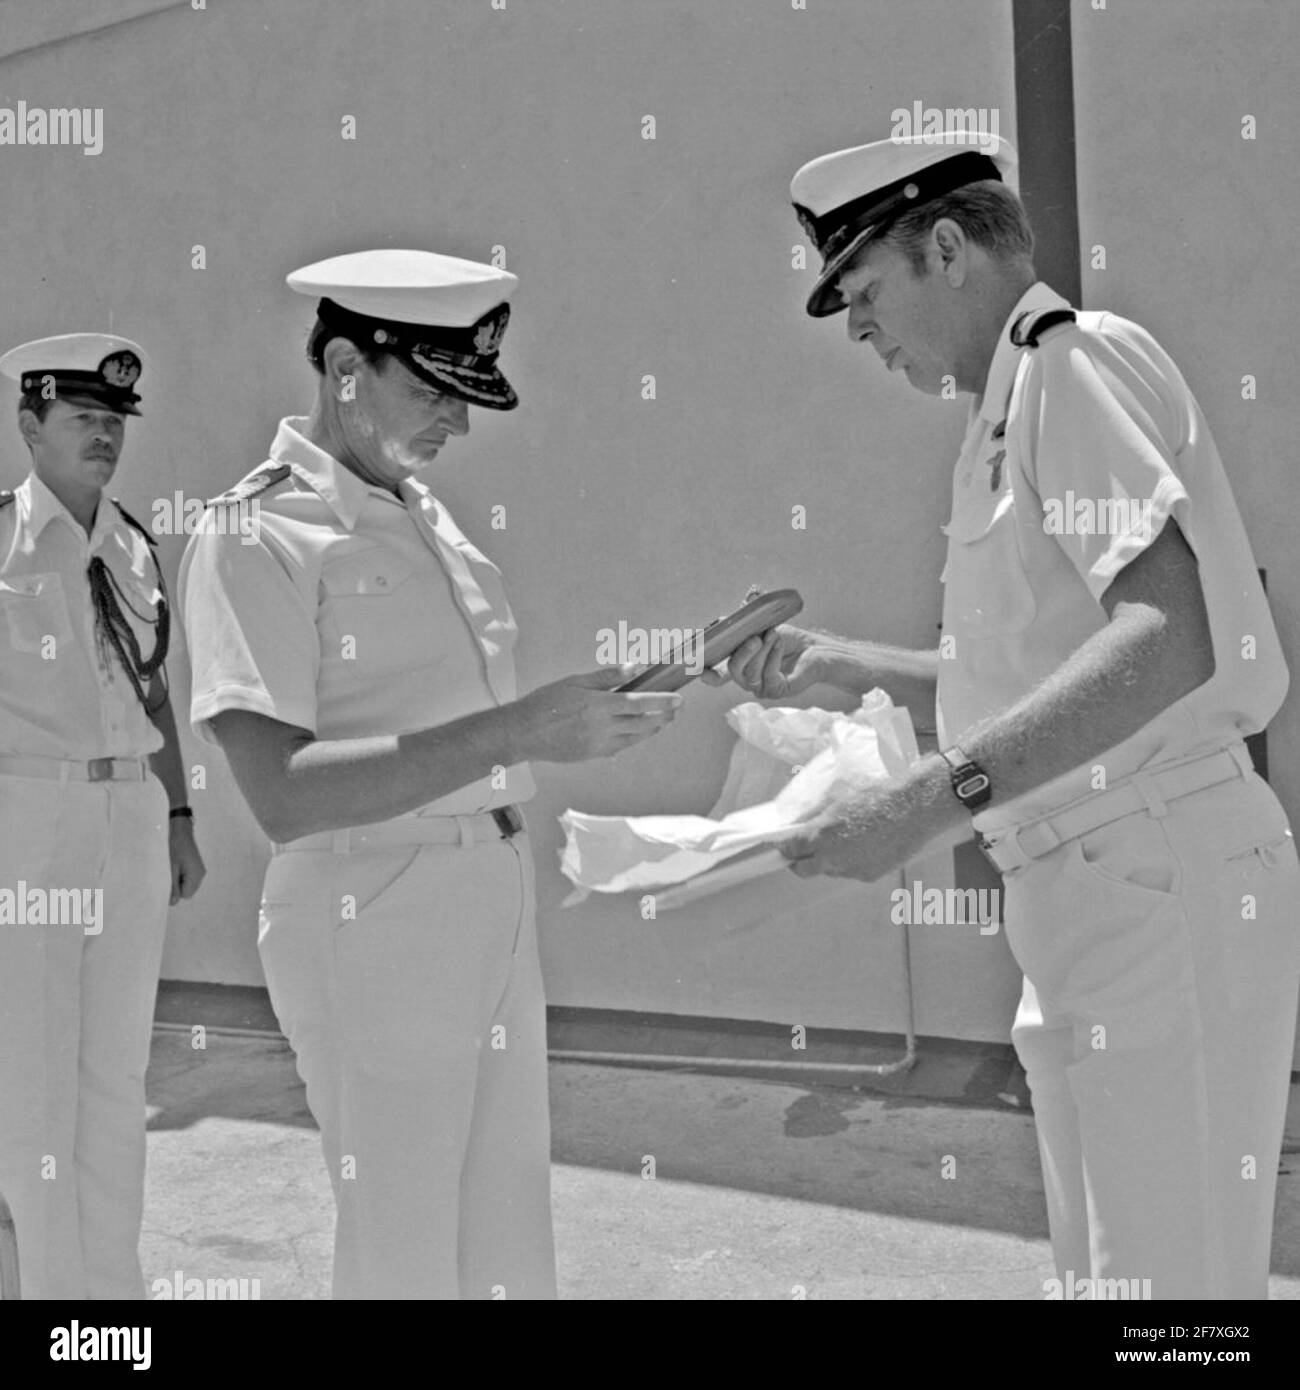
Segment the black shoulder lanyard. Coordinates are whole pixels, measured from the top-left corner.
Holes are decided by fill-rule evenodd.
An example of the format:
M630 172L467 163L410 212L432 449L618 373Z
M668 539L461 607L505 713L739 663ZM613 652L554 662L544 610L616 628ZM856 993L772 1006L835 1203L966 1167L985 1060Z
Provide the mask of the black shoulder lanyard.
M144 536L154 568L159 594L156 616L151 618L134 607L101 557L93 556L88 565L88 580L99 636L113 649L146 713L152 717L166 701L168 695L165 662L169 647L170 623L168 595L152 537L114 501L125 521ZM156 629L154 649L147 659L142 656L136 636L122 609L123 602L138 620ZM152 706L145 688L160 671L162 676L160 700Z

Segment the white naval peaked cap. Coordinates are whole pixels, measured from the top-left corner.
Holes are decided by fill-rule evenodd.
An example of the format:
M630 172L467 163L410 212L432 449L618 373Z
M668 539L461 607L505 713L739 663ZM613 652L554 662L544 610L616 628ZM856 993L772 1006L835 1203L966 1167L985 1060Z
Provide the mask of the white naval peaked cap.
M297 269L287 276L287 284L297 292L327 299L357 314L400 323L455 328L469 328L511 296L519 281L515 275L485 264L422 250L380 249L341 255Z
M42 392L52 379L56 398L70 396L88 397L121 413L139 415L140 396L132 390L144 367L144 350L133 341L117 335L98 333L75 333L48 337L21 344L0 356L0 374L17 383L24 393Z
M807 313L820 318L846 308L835 284L840 270L859 248L904 213L968 183L986 179L1004 181L1014 192L1017 158L1012 144L995 134L958 126L938 131L891 138L822 155L799 168L791 183L791 196L801 223L823 260L823 266L807 304Z
M380 249L336 256L289 273L287 283L295 292L318 297L318 318L352 341L383 349L400 359L410 370L445 394L493 409L512 409L519 398L495 363L510 314L509 297L519 283L516 275L485 264L422 250Z

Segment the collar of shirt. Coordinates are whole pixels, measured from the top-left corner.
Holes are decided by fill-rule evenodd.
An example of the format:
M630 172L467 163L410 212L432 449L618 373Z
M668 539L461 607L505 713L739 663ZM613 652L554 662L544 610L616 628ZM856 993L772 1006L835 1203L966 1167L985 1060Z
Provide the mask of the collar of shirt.
M302 432L308 422L308 416L282 418L268 456L276 462L290 465L296 475L309 485L333 511L342 525L350 532L354 530L366 500L375 497L402 507L402 500L386 490L366 483L350 471L338 460L307 439Z
M269 454L271 460L286 464L322 498L349 531L354 531L364 505L371 497L402 507L415 518L426 517L429 530L437 539L463 549L472 548L428 486L409 475L400 482L398 495L364 482L333 457L305 438L299 427L307 424L307 417L286 417L281 421Z
M131 538L130 529L111 499L102 493L89 537L71 512L33 470L16 491L17 504L23 508L33 540L37 539L51 522L62 519L71 528L78 540L85 543L89 552L93 554L111 537L116 537L126 542L129 549Z
M445 520L450 521L449 515L427 485L408 475L399 486L399 491L409 510L413 509L418 513L427 506L433 510L435 523Z
M1003 325L987 374L984 392L976 414L994 426L1006 417L1008 403L1023 349L1011 342L1011 328L1022 314L1057 307L1070 307L1069 302L1044 282L1038 280L1019 299Z

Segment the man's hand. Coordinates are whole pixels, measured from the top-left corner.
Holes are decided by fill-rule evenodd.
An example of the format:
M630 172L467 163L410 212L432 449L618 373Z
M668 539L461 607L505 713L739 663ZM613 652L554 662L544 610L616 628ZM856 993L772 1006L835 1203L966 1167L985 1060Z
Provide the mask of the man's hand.
M725 676L720 668L702 673L705 682L712 685L722 684L729 677L746 690L762 699L789 698L825 678L822 649L815 634L787 625L780 625L743 642L727 661Z
M615 692L612 688L627 679L627 672L617 667L605 667L543 686L516 702L515 709L519 730L516 741L522 758L538 761L571 762L610 756L661 731L673 719L684 698L673 692Z
M199 889L207 870L194 838L192 819L178 816L169 820L169 844L171 871L171 887L170 904L175 905L182 899L192 898Z
M804 878L824 874L873 882L916 856L931 841L956 825L968 825L968 815L947 789L947 768L941 759L927 758L916 764L906 782L871 788L828 808L807 833L778 846L793 872Z

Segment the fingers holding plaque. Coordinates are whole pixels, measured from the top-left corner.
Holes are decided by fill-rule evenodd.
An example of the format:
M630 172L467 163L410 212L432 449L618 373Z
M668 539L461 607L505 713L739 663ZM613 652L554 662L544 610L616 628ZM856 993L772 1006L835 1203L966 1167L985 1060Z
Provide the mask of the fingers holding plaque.
M781 589L765 593L752 594L740 608L708 625L701 631L702 659L688 660L690 655L685 646L673 652L669 660L644 667L615 689L621 691L674 691L689 683L703 670L709 670L728 658L743 642L787 621L801 611L804 601L795 589Z

